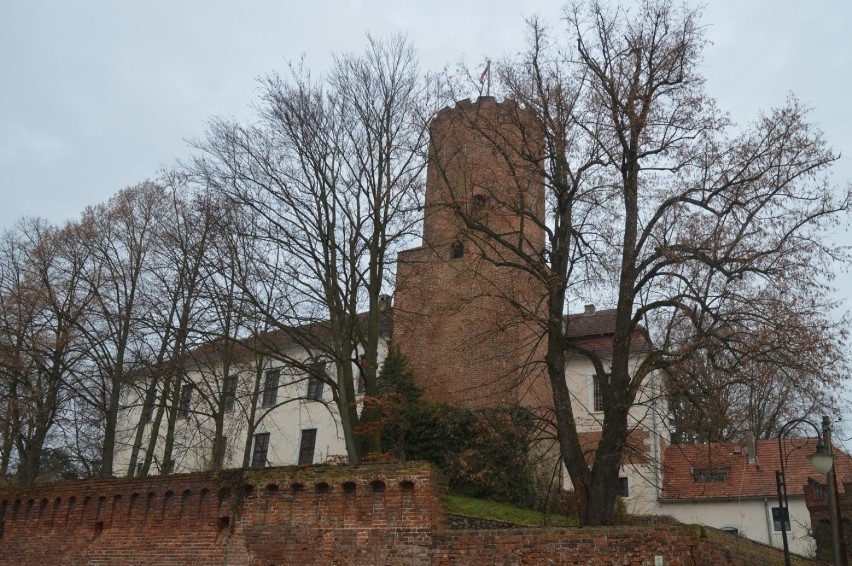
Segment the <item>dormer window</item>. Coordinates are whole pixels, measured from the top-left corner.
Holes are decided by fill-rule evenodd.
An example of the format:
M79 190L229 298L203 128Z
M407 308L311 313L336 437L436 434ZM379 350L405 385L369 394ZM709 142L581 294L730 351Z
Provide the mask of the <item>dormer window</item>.
M725 467L721 468L693 468L693 478L695 483L723 483L727 481L727 479L729 468Z
M451 248L450 255L451 259L458 259L464 257L464 243L460 240L452 243Z

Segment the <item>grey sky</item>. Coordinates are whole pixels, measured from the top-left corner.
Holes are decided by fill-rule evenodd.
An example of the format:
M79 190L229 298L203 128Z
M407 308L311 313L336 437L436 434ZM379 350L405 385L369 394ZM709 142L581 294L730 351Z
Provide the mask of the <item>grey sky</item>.
M106 200L115 191L150 177L188 152L184 140L202 135L205 120L215 114L248 119L255 90L255 78L305 54L308 65L321 71L335 52L362 51L367 31L379 37L398 31L408 34L419 50L423 68L435 70L463 59L472 65L522 48L525 16L537 13L555 22L560 17L560 1L532 0L523 3L492 1L278 1L244 0L240 2L156 0L135 1L0 0L0 228L7 229L22 215L37 215L57 223L76 218L85 206ZM703 19L711 45L705 53L707 90L736 121L750 120L761 109L782 103L791 91L814 108L813 120L821 126L831 144L845 156L835 170L835 181L844 184L852 177L852 113L849 109L852 63L852 3L839 0L710 0ZM844 276L836 282L843 297L852 299L852 278ZM846 226L838 227L839 241L852 242Z

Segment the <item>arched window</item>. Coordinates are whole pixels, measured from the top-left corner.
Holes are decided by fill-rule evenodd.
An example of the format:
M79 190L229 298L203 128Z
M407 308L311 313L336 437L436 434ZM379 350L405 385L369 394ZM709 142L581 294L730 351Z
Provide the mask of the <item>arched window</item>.
M464 256L464 243L459 240L452 243L451 248L451 259L458 259Z

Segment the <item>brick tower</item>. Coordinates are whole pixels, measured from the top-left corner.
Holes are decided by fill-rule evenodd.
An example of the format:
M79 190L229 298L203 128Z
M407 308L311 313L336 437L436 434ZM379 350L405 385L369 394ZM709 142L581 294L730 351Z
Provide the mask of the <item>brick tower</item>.
M518 253L486 234L498 234L527 254L540 254L544 248L544 231L540 224L544 206L544 185L528 157L542 155L542 138L529 115L512 101L496 102L492 97L483 97L474 102L462 101L437 113L431 124L430 162L428 167L422 245L399 254L394 311L394 340L406 356L425 399L473 408L506 404L538 405L543 378L541 331L534 316L544 308L542 286L524 272L506 264L517 263Z

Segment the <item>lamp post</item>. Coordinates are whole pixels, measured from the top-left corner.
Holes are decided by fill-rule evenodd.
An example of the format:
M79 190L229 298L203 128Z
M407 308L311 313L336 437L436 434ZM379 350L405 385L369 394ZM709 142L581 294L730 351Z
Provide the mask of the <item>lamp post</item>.
M816 425L805 419L795 419L783 425L777 434L781 469L776 471L776 484L778 496L785 566L791 566L791 560L787 536L787 526L790 522L785 470L785 458L782 440L792 430L797 426L804 423L812 427L817 435L817 446L814 454L809 457L810 462L818 473L828 476L832 470L834 458L823 440L825 436ZM840 564L835 523L836 523L836 510L832 505L834 497L830 497L830 525L832 532L832 537L834 553L834 565ZM823 417L824 430L827 430L827 417ZM833 488L827 478L829 491L833 496Z
M842 523L839 516L839 508L837 500L837 490L836 477L832 460L832 465L826 475L828 494L829 512L830 526L832 534L832 549L833 565L838 566L847 565L847 558L845 554L845 545L841 541L839 530ZM832 445L832 438L829 417L823 415L822 424L823 438L829 454L833 454Z

